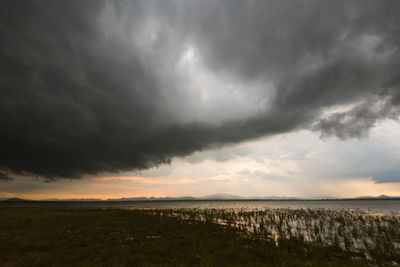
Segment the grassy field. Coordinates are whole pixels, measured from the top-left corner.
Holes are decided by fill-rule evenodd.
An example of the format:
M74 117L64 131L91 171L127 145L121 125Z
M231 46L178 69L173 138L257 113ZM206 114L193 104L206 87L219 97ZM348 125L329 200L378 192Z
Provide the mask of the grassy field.
M263 235L257 227L250 231L233 222L232 213L216 213L216 211L160 210L80 209L24 208L8 209L3 207L0 211L0 266L145 266L160 265L183 266L345 266L387 265L394 264L391 258L367 259L363 253L341 248L340 244L330 244L307 242L303 236L294 234L277 240L265 231ZM249 218L249 214L241 214L240 216Z
M354 253L381 265L385 264L398 265L400 261L400 216L396 214L374 214L366 211L348 210L302 209L281 209L248 210L242 209L170 209L154 210L154 214L160 214L198 221L202 221L225 225L244 231L250 238L274 241L277 246L282 247L284 243L298 240L322 247L330 246L339 247L345 251Z

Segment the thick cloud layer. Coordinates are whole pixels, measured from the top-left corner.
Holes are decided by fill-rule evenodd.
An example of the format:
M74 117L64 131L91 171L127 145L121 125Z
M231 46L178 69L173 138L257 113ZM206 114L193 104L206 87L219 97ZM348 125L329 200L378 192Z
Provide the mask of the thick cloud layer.
M94 174L147 168L169 162L173 157L186 155L202 149L305 128L317 129L324 135L336 135L341 138L363 136L376 121L398 117L397 107L400 103L400 1L389 1L229 1L49 1L5 1L0 12L0 167L3 171L41 176L50 179L59 177L74 178ZM327 118L322 116L325 109L338 105L360 103L347 113L334 114Z

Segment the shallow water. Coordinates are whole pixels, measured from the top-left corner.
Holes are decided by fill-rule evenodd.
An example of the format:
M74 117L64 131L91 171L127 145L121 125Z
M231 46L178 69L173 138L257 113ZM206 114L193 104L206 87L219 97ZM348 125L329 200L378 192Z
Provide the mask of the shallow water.
M261 210L271 208L306 209L348 210L354 210L365 211L373 213L393 213L400 214L400 200L292 200L266 201L268 200L246 201L240 201L113 201L85 202L68 202L64 201L56 202L47 202L43 201L31 202L0 202L0 207L34 207L75 208L111 208L134 209L151 209L174 208L219 209L232 209Z

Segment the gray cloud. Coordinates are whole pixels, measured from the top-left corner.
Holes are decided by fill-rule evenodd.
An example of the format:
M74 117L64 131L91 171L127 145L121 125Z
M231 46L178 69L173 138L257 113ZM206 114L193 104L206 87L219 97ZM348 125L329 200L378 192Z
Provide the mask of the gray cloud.
M12 176L11 178L7 173L3 172L0 171L0 182L1 180L5 181L9 181L12 180Z
M399 74L400 2L396 1L232 1L51 1L5 1L0 12L0 148L0 166L4 171L45 177L49 179L60 177L73 178L101 173L144 169L170 162L171 158L188 155L199 150L309 127L317 122L316 130L343 138L363 135L378 120L396 116L392 111L399 103ZM361 102L367 103L373 96L383 105L378 108L364 104L345 114L340 114L321 120L323 110L334 105Z
M382 97L375 96L357 105L347 112L334 113L327 118L322 119L312 127L313 129L321 132L321 136L324 137L333 135L342 139L353 138L359 138L366 137L369 129L373 127L377 123L385 119L390 118L396 120L400 114L400 109L392 103L392 99L386 99Z

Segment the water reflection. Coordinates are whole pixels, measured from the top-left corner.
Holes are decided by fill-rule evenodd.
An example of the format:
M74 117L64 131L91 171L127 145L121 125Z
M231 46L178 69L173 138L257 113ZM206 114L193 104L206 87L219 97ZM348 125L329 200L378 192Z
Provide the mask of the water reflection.
M400 200L318 200L310 201L300 200L298 201L121 201L71 202L64 201L54 202L47 202L43 201L33 202L18 202L14 203L4 202L0 202L0 207L43 207L66 208L111 208L134 209L177 209L181 208L196 209L231 209L258 210L262 210L270 208L275 209L315 209L338 210L343 210L364 211L372 213L396 213L400 214Z

